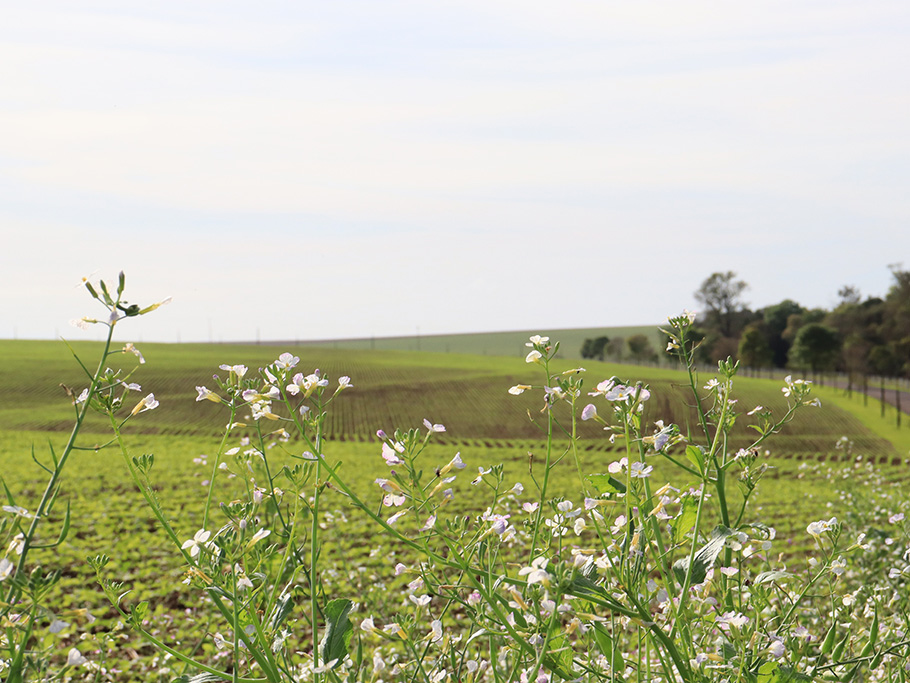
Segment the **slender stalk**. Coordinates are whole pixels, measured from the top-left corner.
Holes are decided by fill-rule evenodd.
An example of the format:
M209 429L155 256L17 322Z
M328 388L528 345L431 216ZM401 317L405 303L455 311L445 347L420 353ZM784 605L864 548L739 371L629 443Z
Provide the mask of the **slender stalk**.
M70 455L75 448L76 441L90 406L92 399L97 391L105 367L113 336L114 324L108 324L108 331L102 354L88 390L88 394L79 411L74 425L67 442L48 481L41 499L27 531L24 535L22 550L16 569L16 574L22 572L25 567L34 537L49 505L56 495L58 482L62 474ZM6 603L11 604L17 596L18 592L14 583L7 593Z

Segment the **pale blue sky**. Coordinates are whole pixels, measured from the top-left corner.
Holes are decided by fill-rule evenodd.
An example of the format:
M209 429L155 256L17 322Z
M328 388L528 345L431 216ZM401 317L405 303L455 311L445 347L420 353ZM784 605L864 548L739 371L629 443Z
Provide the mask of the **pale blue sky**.
M88 273L113 279L124 268L140 304L173 295L173 303L123 333L147 340L314 339L336 337L657 323L695 302L691 294L711 271L734 270L751 285L746 298L755 308L790 297L810 306L832 306L839 286L853 283L865 294L884 294L890 281L887 264L910 260L910 5L903 1L837 2L371 2L34 2L9 7L0 26L0 263L4 276L0 338L93 337L67 326L68 319L98 312L75 284Z

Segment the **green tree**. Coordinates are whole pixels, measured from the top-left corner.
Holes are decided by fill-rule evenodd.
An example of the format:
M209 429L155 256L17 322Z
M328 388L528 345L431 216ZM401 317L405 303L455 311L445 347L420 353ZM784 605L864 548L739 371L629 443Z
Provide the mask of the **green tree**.
M650 338L643 334L639 334L628 337L627 344L631 357L635 360L641 362L652 362L657 360L657 354L652 346Z
M841 348L841 340L836 330L820 323L812 322L800 327L795 336L791 352L791 363L799 367L810 367L814 376L820 371L832 368L839 356Z
M738 358L746 367L760 368L769 366L773 360L773 353L768 343L767 335L758 325L752 324L745 328L739 342L738 351Z
M582 358L589 359L597 358L603 362L607 345L610 341L607 336L600 336L595 338L586 338L583 343L581 351Z
M784 337L784 333L788 326L788 321L791 315L801 315L806 311L803 307L794 301L787 299L777 304L764 308L761 312L768 339L768 344L772 352L772 362L775 367L786 367L790 347L793 341Z
M744 304L741 299L743 292L749 287L746 282L736 279L736 273L731 270L725 273L716 272L703 281L700 287L694 294L695 298L703 305L706 321L717 328L722 336L731 338L734 334L734 326L735 314L744 308Z

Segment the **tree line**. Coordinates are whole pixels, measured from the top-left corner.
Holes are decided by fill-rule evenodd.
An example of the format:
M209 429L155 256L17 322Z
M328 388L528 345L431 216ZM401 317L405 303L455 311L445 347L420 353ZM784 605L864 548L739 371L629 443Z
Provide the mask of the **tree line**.
M696 355L701 362L714 365L719 359L730 357L755 370L778 368L810 373L817 378L826 372L836 371L846 374L849 392L860 382L865 390L870 376L880 377L883 402L886 378L910 378L910 271L893 264L890 268L893 279L887 295L863 297L855 286L845 285L838 292L839 302L831 310L804 307L791 298L753 311L743 299L749 286L732 271L712 273L694 294L702 309L690 334L700 341ZM582 358L655 362L659 356L646 335L636 335L627 339L602 337L585 339L581 352Z
M703 282L694 295L704 309L699 317L697 330L702 342L698 350L701 361L712 363L729 355L751 369L786 368L810 373L816 377L832 370L846 374L848 393L860 381L865 392L870 375L881 378L882 401L884 405L885 378L910 378L910 272L895 264L890 267L893 279L887 295L863 297L855 286L845 285L838 292L839 302L830 310L804 307L790 299L753 311L742 300L748 285L731 271L714 273ZM900 392L895 392L899 420L900 412Z

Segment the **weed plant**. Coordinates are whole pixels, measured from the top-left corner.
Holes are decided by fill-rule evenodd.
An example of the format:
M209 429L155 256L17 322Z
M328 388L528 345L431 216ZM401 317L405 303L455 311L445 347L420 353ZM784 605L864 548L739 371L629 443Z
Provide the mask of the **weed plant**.
M287 352L260 370L223 363L211 386L197 386L197 400L221 405L226 426L214 456L192 537L156 485L155 456L133 452L126 434L131 422L158 405L152 394L131 402L132 376L107 369L113 353L141 353L130 344L112 351L112 334L119 321L155 310L125 303L123 274L114 293L103 283L85 287L106 309L105 318L83 322L108 326L108 339L94 373L80 360L89 388L71 391L76 425L64 450L36 463L48 473L46 490L34 512L22 507L6 483L0 537L7 547L0 569L6 598L0 606L0 672L9 680L117 680L118 629L97 635L93 651L55 652L48 637L66 620L90 619L88 614L61 614L44 599L60 576L29 563L30 551L64 543L72 523L65 513L56 540L37 542L37 530L59 502L59 480L70 453L112 446L183 569L183 583L200 597L199 632L192 643L168 642L157 622L161 612L110 575L110 558L100 553L87 559L122 623L161 653L160 673L176 683L219 681L417 681L428 683L463 681L700 681L907 680L909 655L907 581L910 557L905 498L860 463L828 471L833 485L843 486L843 512L804 527L813 549L806 556L785 559L776 530L758 518L750 505L768 469L764 443L801 411L818 407L810 383L788 377L782 389L788 408L778 416L760 405L745 411L733 396L737 364L725 360L705 383L697 377L688 331L694 317L688 313L669 319L668 346L686 371L696 425L645 423L642 416L651 391L642 383L613 377L587 387L584 370L552 371L559 345L537 335L529 339L526 362L540 377L507 390L516 396L530 391L540 398L535 418L547 436L541 453L531 453L525 482L507 480L503 466L469 466L457 452L439 460L430 444L446 427L426 419L422 428L380 430L376 457L387 469L369 493L356 486L325 438L328 417L357 381L297 368L300 359ZM366 577L355 594L336 580L340 568L324 561L339 522L357 517L408 562L386 561L385 576ZM622 450L600 473L585 470L578 448L578 421L594 421ZM112 432L109 443L83 446L77 438L88 409L105 416ZM552 472L569 461L578 474L573 496L554 495ZM748 447L733 449L728 438L736 421L748 421L756 437ZM485 509L469 510L458 502L468 487L484 491ZM676 473L659 485L656 473Z

